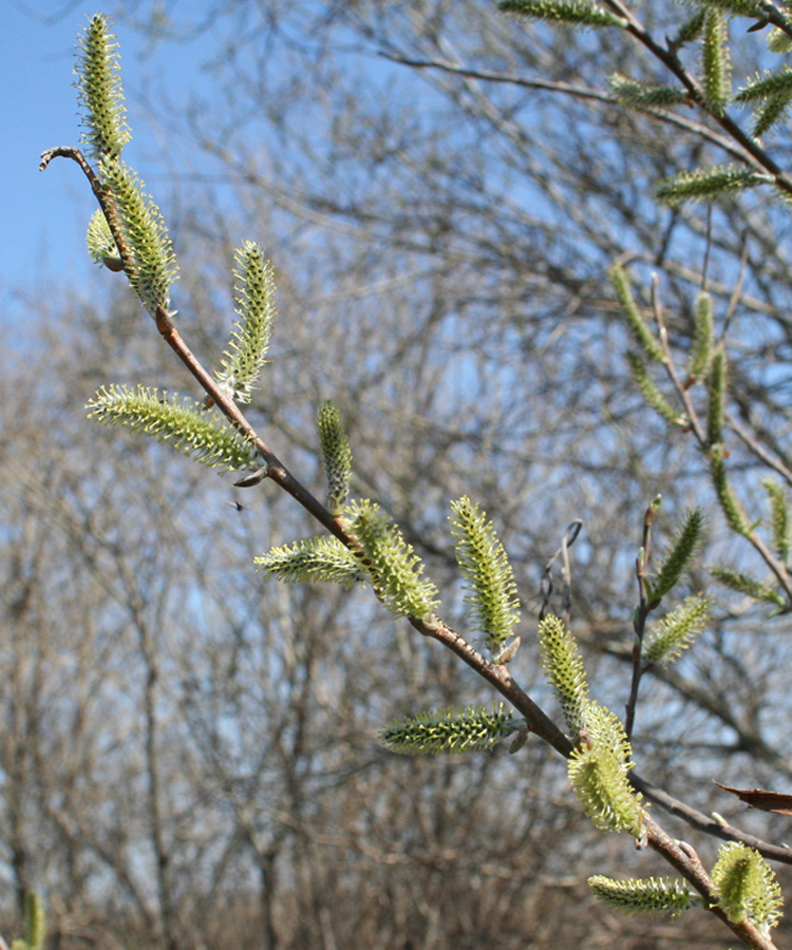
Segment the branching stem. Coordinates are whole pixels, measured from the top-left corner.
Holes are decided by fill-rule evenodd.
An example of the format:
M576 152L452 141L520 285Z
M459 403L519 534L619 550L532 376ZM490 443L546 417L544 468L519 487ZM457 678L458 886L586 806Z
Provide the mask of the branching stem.
M675 50L660 45L626 5L619 0L604 0L606 6L628 22L626 29L680 81L690 94L692 99L700 105L714 121L718 122L728 136L742 148L743 152L741 159L745 164L772 175L777 186L792 196L792 178L779 167L757 140L747 135L725 110L720 114L715 114L707 108L702 87L693 75L683 65ZM775 22L784 20L776 10L771 22L789 32L788 25Z
M165 306L159 306L153 315L160 334L230 423L256 446L268 478L290 494L316 521L353 551L361 551L360 541L293 475L251 425L232 397L203 366L182 338ZM725 137L696 123L687 123L696 134L706 136L749 166L771 174L778 188L792 195L792 180L770 157L758 141L747 136L725 111L718 115L707 108L705 94L695 77L684 67L671 45L660 46L621 0L604 0L606 6L627 22L626 29L679 80L690 96L723 130ZM573 751L572 742L516 682L505 666L493 664L443 621L433 615L427 619L408 617L416 631L445 645L491 685L525 717L529 728L567 759ZM649 815L645 816L645 841L690 882L704 898L711 911L724 921L742 941L758 950L773 950L774 944L747 921L735 925L717 905L711 881L693 848L671 839ZM631 688L626 710L626 733L631 736L642 670L641 652L647 616L652 608L647 595L646 579L655 506L649 506L644 519L642 548L635 565L640 599L635 613ZM115 240L126 275L134 282L137 275L135 257L124 232L114 198L77 148L57 147L43 152L40 169L44 170L56 156L74 160L86 175ZM676 373L655 289L655 309L667 370L685 406L693 433L701 446L706 447L707 435L696 413L688 390ZM792 586L785 567L772 554L753 530L749 538L792 601ZM465 70L450 63L402 60L410 66L440 68L475 79L515 82L516 78ZM533 83L538 87L601 100L609 98L565 83ZM768 0L760 0L769 21L792 35L785 19ZM633 784L652 798L652 787L633 774ZM562 547L566 582L570 571L565 549L575 539L573 534ZM657 117L682 124L682 118L660 112ZM725 827L718 825L718 837L726 837ZM670 808L669 804L656 794L653 799ZM694 824L692 816L676 810Z

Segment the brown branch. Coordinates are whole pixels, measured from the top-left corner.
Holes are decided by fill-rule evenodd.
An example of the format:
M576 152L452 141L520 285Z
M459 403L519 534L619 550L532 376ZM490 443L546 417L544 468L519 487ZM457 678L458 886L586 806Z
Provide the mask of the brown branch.
M44 172L54 157L69 158L78 164L87 178L102 210L117 246L123 265L123 270L132 281L137 275L137 267L134 256L121 223L116 202L111 192L105 188L94 170L78 148L66 146L48 149L42 152L39 170Z
M775 471L788 485L792 486L792 471L781 461L774 456L757 441L737 420L732 414L726 413L726 420L728 425L745 445L751 453L765 465Z
M720 125L731 139L741 147L743 154L737 156L744 164L770 173L774 177L776 185L782 190L792 195L792 178L778 166L756 139L747 135L725 110L720 114L714 114L707 108L702 88L696 79L684 66L673 49L664 47L657 43L652 36L621 0L605 0L606 5L619 16L627 21L626 29L680 81L688 91L692 99L715 121Z
M522 689L515 681L505 665L496 665L487 660L462 637L440 619L425 621L411 617L410 622L421 634L436 640L451 650L509 701L526 719L529 730L544 740L565 758L569 757L574 747L570 740L544 712Z
M435 69L462 77L486 82L506 84L525 88L564 94L578 98L591 100L609 105L620 106L619 100L615 97L591 88L566 82L537 79L527 79L516 74L496 72L484 69L463 67L444 60L431 60L413 59L380 51L380 56L397 63L419 69ZM716 145L739 160L745 160L744 152L727 137L700 123L673 112L655 108L647 107L640 110L645 114L665 123L677 126Z
M672 839L650 816L645 814L644 825L648 845L657 852L688 881L694 886L704 899L706 908L721 920L748 946L758 950L777 950L776 945L753 924L747 920L740 922L732 922L717 903L718 897L713 891L711 880L694 849L688 844Z
M724 821L720 821L697 810L682 802L643 778L633 770L629 775L632 786L643 794L646 799L658 805L668 813L681 819L692 828L711 836L726 841L741 842L758 851L766 858L786 864L792 864L792 850L789 846L771 844Z
M361 551L360 542L292 474L257 433L234 401L197 359L180 335L169 312L160 305L154 315L158 331L233 426L255 445L266 470L263 476L271 479L286 491L322 525L352 550ZM573 751L573 743L515 681L505 666L492 664L449 626L436 617L425 619L409 617L411 625L423 635L436 640L452 651L510 702L525 718L529 729L545 741L567 759ZM716 905L710 879L695 852L670 838L655 820L646 814L644 828L648 845L658 852L702 894L712 912L726 923L739 938L757 950L774 950L774 944L749 923L733 924ZM126 242L114 202L78 149L61 147L43 152L40 167L43 171L54 157L67 157L77 162L88 178L116 239L128 277L134 264L134 258ZM634 783L642 781L633 776Z
M690 427L702 451L706 453L710 448L706 432L697 415L690 392L691 387L679 377L671 350L666 326L658 293L659 278L654 274L652 286L652 300L655 319L659 329L660 339L664 355L663 364L684 406L690 423ZM792 602L792 581L786 566L772 552L755 529L744 536L764 561L788 597ZM788 480L787 476L792 475L781 463L775 460L741 427L730 416L728 420L730 426L754 455Z

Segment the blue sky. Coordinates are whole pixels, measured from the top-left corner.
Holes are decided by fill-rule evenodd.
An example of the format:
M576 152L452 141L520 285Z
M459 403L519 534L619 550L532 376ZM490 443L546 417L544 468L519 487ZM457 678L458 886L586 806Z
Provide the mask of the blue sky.
M92 266L83 250L84 226L92 211L92 198L75 164L57 159L45 173L38 172L39 153L48 146L78 144L79 130L72 73L76 32L84 14L76 9L51 23L29 13L51 14L65 7L63 1L56 3L33 0L25 7L13 1L6 3L0 40L0 65L2 90L2 137L4 154L1 203L4 225L0 230L0 289L3 306L3 323L22 314L16 292L33 293L51 279L77 281L89 275Z

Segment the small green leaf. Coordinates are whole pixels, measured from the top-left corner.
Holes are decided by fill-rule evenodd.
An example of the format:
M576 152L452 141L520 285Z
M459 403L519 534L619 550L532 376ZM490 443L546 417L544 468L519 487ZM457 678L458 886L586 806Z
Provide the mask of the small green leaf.
M116 243L106 219L104 213L101 209L97 209L90 220L87 236L87 243L90 255L96 263L103 264L112 270L119 271L123 269L123 263Z
M718 499L728 525L735 533L748 537L752 532L753 526L739 500L734 493L727 475L723 450L723 446L719 443L712 446L708 452L711 476Z
M409 755L448 753L453 754L490 750L497 741L517 731L525 725L524 720L514 720L501 702L489 712L484 706L469 707L462 709L446 709L424 712L391 725L380 733L380 742L394 752Z
M718 899L718 905L725 911L731 923L739 923L748 920L766 933L778 924L781 916L783 903L779 884L771 867L758 852L742 843L732 842L720 847L718 859L712 871L713 889Z
M672 424L684 427L690 423L686 415L680 415L661 392L649 374L648 368L639 355L632 351L627 351L626 356L631 368L634 381L638 389L643 396L648 406L653 409L663 418Z
M631 748L622 724L614 713L593 701L587 701L584 713L584 727L578 747L573 751L568 763L569 778L579 800L596 827L608 831L627 831L639 840L643 835L643 810L640 803L641 797L629 783L628 774L634 763L630 761Z
M666 358L662 347L649 328L646 321L633 296L628 276L624 268L618 264L614 264L609 271L609 275L625 316L636 340L649 360L663 364Z
M368 576L372 585L388 608L394 613L428 619L439 602L437 588L429 581L419 579L424 569L419 557L404 540L399 530L374 502L364 499L351 505L347 510L351 531L358 537L365 553L359 558L358 563Z
M202 405L185 397L171 396L166 392L140 386L134 389L111 385L98 391L85 407L90 410L89 417L106 425L124 426L136 432L142 432L161 442L166 442L187 456L192 457L211 468L218 467L225 471L245 469L254 465L256 457L256 446L246 440L218 414L208 412Z
M82 136L83 141L88 147L90 155L97 160L117 161L124 146L131 140L131 134L127 125L120 71L120 62L116 38L109 30L110 20L101 13L90 19L78 41L77 63L75 69L78 98L83 112L82 123L87 129Z
M617 99L623 105L639 109L666 109L682 104L690 103L690 95L687 90L669 86L653 85L642 83L627 77L618 72L611 75L608 81L609 85Z
M677 659L683 651L691 646L710 621L712 604L704 594L696 594L686 598L683 603L650 628L643 642L642 659L645 666L671 662Z
M674 205L689 201L714 201L731 193L752 188L762 184L773 184L772 176L759 173L744 166L729 164L699 169L692 172L684 172L666 179L659 184L656 190L657 199L669 205Z
M551 685L562 708L569 731L574 736L579 735L584 727L584 716L588 699L588 686L581 656L574 638L557 616L549 615L539 623L539 641L543 667L547 673Z
M25 895L25 950L43 950L47 934L46 913L43 903L36 892L28 891Z
M329 507L334 516L340 515L348 496L352 475L352 455L347 436L342 425L340 411L332 401L326 400L321 404L317 417L317 426L320 443L321 457L327 480L329 492Z
M712 301L710 294L706 292L701 292L696 296L694 332L688 368L688 375L690 379L696 379L707 376L711 366L713 354L714 328Z
M531 19L543 20L581 27L605 27L609 26L626 28L628 21L611 13L598 4L584 0L503 0L499 4L499 8L502 12L514 14Z
M788 606L785 598L773 588L743 573L715 566L708 569L714 578L724 585L737 592L758 600L771 603L782 609Z
M714 446L721 442L725 411L725 405L727 386L727 370L726 357L722 347L719 347L713 356L710 371L707 378L708 402L707 425L707 440L710 447Z
M238 402L251 403L252 391L259 379L265 361L276 313L274 276L270 262L265 260L260 245L246 240L240 248L236 249L234 266L236 311L240 319L235 323L221 369L215 373L218 382L227 389Z
M451 531L456 542L455 551L457 561L466 580L465 588L468 592L464 597L469 613L469 621L471 628L484 634L491 649L496 650L508 640L520 618L519 600L512 570L506 553L485 513L466 496L452 503Z
M783 95L792 94L792 67L784 65L778 69L766 71L749 80L748 85L739 91L734 97L734 101L744 103L753 103Z
M640 915L653 917L663 913L670 913L673 917L687 909L699 900L697 896L692 896L687 882L682 879L670 878L656 878L615 880L599 874L588 878L588 883L595 896L614 909L623 913Z
M705 102L713 115L722 115L727 101L730 95L730 76L731 70L728 43L728 21L726 15L715 7L708 6L706 10L702 43L701 71Z
M293 543L295 544L271 548L267 553L253 559L258 569L285 582L322 582L337 583L347 587L365 578L358 558L335 537L321 537Z
M672 590L697 553L700 548L706 523L702 510L697 507L686 512L680 525L675 532L667 549L664 553L659 569L646 580L646 590L650 608L656 607L664 596Z
M764 106L755 111L752 135L756 138L760 138L775 127L782 124L787 120L792 99L792 92L783 95L779 94L767 100Z
M159 307L169 310L169 289L177 275L177 268L170 239L160 210L144 190L145 186L132 169L121 162L101 161L100 166L100 177L115 199L121 225L134 258L134 267L128 271L128 278L132 288L149 313L155 315Z
M788 491L781 485L771 478L766 478L761 482L767 493L771 508L773 537L775 550L778 556L785 563L789 558L792 547L792 522L789 516Z

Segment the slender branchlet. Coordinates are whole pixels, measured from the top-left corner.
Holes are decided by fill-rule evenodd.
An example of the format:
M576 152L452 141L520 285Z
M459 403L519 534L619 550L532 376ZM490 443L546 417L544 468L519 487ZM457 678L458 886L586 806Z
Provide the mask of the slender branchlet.
M342 424L340 410L331 400L325 400L320 407L317 416L317 428L319 437L321 458L325 472L328 486L328 506L332 514L337 517L342 512L348 496L352 475L352 455L347 436Z
M131 389L125 386L111 385L100 389L88 403L89 417L104 424L122 426L154 437L157 441L166 442L187 456L194 458L210 468L218 467L225 471L247 469L256 463L256 446L251 442L246 440L218 414L209 412L200 404L185 397L171 396L166 392L142 386Z
M273 548L266 553L253 559L260 570L285 582L324 582L337 583L347 587L357 581L364 580L366 576L362 570L358 558L335 537L320 537Z
M676 608L651 627L643 640L642 659L645 667L673 662L688 648L692 645L710 621L712 609L712 601L705 595L700 593L688 597Z
M627 831L638 839L644 838L643 809L640 803L641 797L630 785L628 774L634 763L630 761L631 747L621 722L612 711L594 701L587 701L584 711L584 729L579 743L569 759L568 772L570 781L587 814L598 828L609 831Z
M782 903L781 890L775 875L767 861L755 850L740 842L730 842L720 848L718 859L712 871L713 890L718 899L718 903L733 924L749 920L764 934L777 925L782 914Z
M322 581L349 585L366 579L391 612L408 616L421 633L450 634L445 642L527 713L531 702L503 669L490 664L434 616L439 594L431 581L421 579L423 564L395 525L375 503L364 499L345 508L351 469L349 448L335 407L327 402L319 412L318 428L331 497L332 517L257 438L229 396L247 403L264 361L274 316L274 281L258 245L247 242L236 252L235 285L238 321L216 381L197 361L169 322L169 290L178 270L162 215L120 153L131 135L126 124L116 45L103 16L96 16L84 33L76 71L86 142L98 168L91 168L77 149L53 148L42 154L42 170L58 154L79 162L102 208L89 227L89 248L93 259L126 272L132 288L187 366L238 428L194 401L147 388L105 387L87 404L92 418L145 433L214 468L255 471L244 482L250 486L270 474L336 535L275 548L255 560L260 569L285 581ZM548 616L540 626L541 658L577 743L569 758L569 780L591 819L602 830L627 831L645 843L652 825L629 778L632 752L626 730L614 712L590 700L583 666L575 641L558 618ZM458 559L467 582L472 620L504 663L515 647L500 649L520 619L513 573L490 522L466 497L453 504L453 527ZM669 44L672 71L690 90L644 86L619 76L611 84L622 100L640 108L666 108L701 96L672 50L701 34L703 102L728 127L729 67L726 12L760 16L751 0L709 0ZM513 720L502 704L489 711L481 707L423 713L382 731L383 744L401 753L488 750L497 740L516 732L524 739L530 719ZM697 336L691 361L691 376L707 374L710 404L707 435L710 466L721 506L732 529L746 535L752 530L726 479L722 438L726 383L725 357L721 349L713 355L711 303L697 303ZM780 896L772 874L759 856L746 848L743 853L724 848L712 877L721 907L733 922L749 919L766 931L780 915ZM633 367L647 400L671 422L683 422L650 379L643 360L662 363L677 383L664 337L659 341L636 304L624 268L615 265L610 276L640 350ZM658 192L665 201L704 200L769 182L788 189L784 176L739 165L697 170L665 181ZM617 16L615 0L602 7L591 0L502 0L501 10L536 19L580 26L629 28L637 38L643 27L629 14ZM708 617L709 602L699 594L668 615L638 645L636 665L673 659L688 645ZM676 882L603 884L598 878L592 887L618 894L613 903L644 912L682 909L689 895ZM654 581L646 582L650 600L642 603L641 637L647 609L673 587L696 547L701 517L690 515ZM754 83L751 101L763 103L758 126L774 123L783 92ZM41 909L35 906L25 950L40 950L44 939ZM742 136L739 143L760 167L775 168L759 147ZM561 734L553 744L567 754L569 741ZM643 582L649 542L638 561ZM789 553L788 526L780 530Z
M250 403L253 389L258 381L265 362L276 313L274 276L270 262L265 260L260 245L246 240L241 247L235 250L235 264L234 268L236 312L240 318L234 325L228 347L221 362L222 368L214 374L218 380L237 402Z
M687 90L671 86L645 84L629 78L618 72L610 76L608 82L617 100L623 105L638 109L664 109L691 102L690 95Z
M774 180L772 176L758 172L750 168L734 164L728 164L698 169L669 177L658 184L655 193L658 200L669 205L677 205L687 201L714 201L725 194L749 189L761 184L772 184Z
M697 295L695 303L695 318L693 338L688 366L688 377L691 382L699 378L706 377L709 372L713 357L714 326L712 302L712 298L708 292L704 291Z
M114 271L122 271L124 265L118 248L103 211L97 208L90 221L87 234L87 243L90 255L96 263L102 264Z
M728 42L728 18L723 12L715 7L710 6L706 9L701 54L701 78L705 102L710 111L715 115L722 115L730 95L730 81L731 69Z
M76 83L82 114L82 123L86 128L82 135L82 139L92 157L98 161L114 161L118 159L125 144L131 140L131 134L127 125L120 69L117 38L109 31L109 19L101 13L92 17L79 38L77 60L75 68Z
M768 602L783 610L787 605L785 598L774 588L743 573L716 566L709 567L709 571L714 578L725 586L736 592L760 601Z
M609 271L609 275L625 316L634 336L646 357L652 362L665 363L665 355L661 345L649 328L645 319L633 296L628 275L625 269L619 264L614 264Z
M597 898L616 910L626 914L653 916L668 913L675 916L692 906L701 904L701 898L697 895L692 895L687 881L675 878L656 878L615 880L602 875L594 875L588 879L588 885Z
M727 385L727 370L726 357L723 348L719 347L713 355L710 371L707 377L708 403L707 420L707 444L711 447L718 445L721 441L725 414L725 405Z
M659 389L651 377L646 364L639 354L628 350L626 357L630 365L634 381L636 386L643 396L647 404L669 423L683 427L689 424L688 417L679 413Z
M747 536L751 535L752 525L739 500L734 493L727 475L722 444L715 444L708 451L711 478L722 510L729 526L735 533Z
M792 545L792 523L789 516L789 502L787 489L772 478L767 478L761 483L767 493L771 509L771 521L774 547L779 559L786 563L789 558Z
M423 565L411 546L405 542L397 526L392 523L376 503L365 499L353 503L347 510L350 528L361 543L363 552L358 561L359 567L363 570L389 610L395 613L427 620L439 602L437 588L429 581L420 579L423 571Z
M502 12L514 14L528 18L548 21L580 27L624 27L628 25L626 20L608 11L598 4L584 0L502 0L498 7Z
M700 508L695 508L686 512L681 523L674 534L657 571L645 580L648 610L654 609L665 595L671 591L700 549L706 524L706 520Z
M464 496L452 503L451 530L456 543L455 548L456 559L465 578L465 603L468 609L468 618L471 629L483 633L491 650L496 651L508 640L520 618L519 601L512 569L505 551L485 513Z
M101 162L100 169L102 180L113 194L122 227L134 256L134 269L128 273L129 282L137 296L150 314L155 315L158 308L169 309L169 289L177 274L177 268L169 236L161 213L157 205L144 191L145 186L133 170L121 162Z
M497 741L512 734L525 726L524 720L515 720L502 703L498 703L491 711L482 706L427 711L393 724L380 732L380 740L390 751L408 755L448 753L453 754L490 750Z
M580 735L584 726L584 715L588 699L588 686L582 659L574 638L564 625L561 619L553 615L548 615L539 624L539 642L543 666L563 711L568 730L573 737Z

